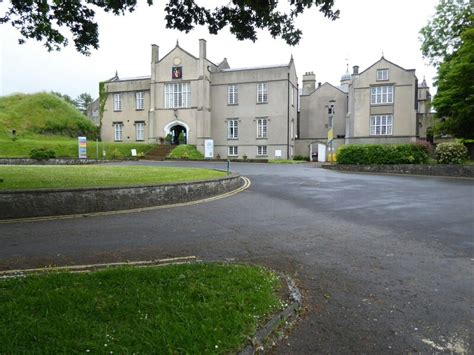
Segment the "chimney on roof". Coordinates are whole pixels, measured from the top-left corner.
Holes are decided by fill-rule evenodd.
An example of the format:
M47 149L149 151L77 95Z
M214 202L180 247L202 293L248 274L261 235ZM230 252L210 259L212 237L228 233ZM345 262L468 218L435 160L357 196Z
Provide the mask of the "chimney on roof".
M318 82L318 88L321 87L322 83L320 82Z
M199 39L199 58L201 59L205 59L206 57L206 40L202 39Z
M152 44L152 57L151 59L152 63L157 63L159 60L159 48L156 44Z
M359 73L359 66L355 65L354 67L353 65L353 75L358 75Z
M303 76L302 80L303 84L303 95L306 95L314 91L315 89L316 81L316 77L314 73L312 72L306 72Z

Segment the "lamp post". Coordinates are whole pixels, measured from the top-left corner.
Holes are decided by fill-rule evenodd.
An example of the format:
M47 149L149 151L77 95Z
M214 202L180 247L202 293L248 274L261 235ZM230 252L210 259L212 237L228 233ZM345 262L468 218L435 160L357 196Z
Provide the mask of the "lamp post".
M330 161L332 164L333 160L333 137L334 139L333 123L335 110L335 106L336 100L332 99L330 101L329 99L328 112L328 148L330 156Z

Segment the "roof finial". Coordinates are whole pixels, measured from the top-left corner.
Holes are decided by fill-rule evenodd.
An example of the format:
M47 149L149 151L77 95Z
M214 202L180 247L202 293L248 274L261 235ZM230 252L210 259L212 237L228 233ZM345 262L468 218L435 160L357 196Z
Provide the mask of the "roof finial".
M115 77L113 78L118 79L119 78L118 74L118 70L116 70Z
M179 40L177 38L176 42L176 46L179 46Z
M380 54L382 54L382 58L384 58L384 51L382 49L382 53Z

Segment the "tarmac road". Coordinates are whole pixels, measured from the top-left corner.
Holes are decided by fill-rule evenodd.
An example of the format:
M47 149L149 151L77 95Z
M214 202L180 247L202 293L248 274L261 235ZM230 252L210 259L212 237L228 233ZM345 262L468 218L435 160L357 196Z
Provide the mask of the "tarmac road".
M232 197L191 206L127 214L25 223L0 224L0 268L4 269L126 260L136 260L194 255L205 260L223 260L227 258L266 265L294 277L303 293L306 311L294 328L271 352L278 353L367 353L421 351L432 352L473 352L474 248L474 180L427 177L375 175L344 173L320 169L311 164L286 165L234 163L232 170L250 178L252 184L249 189ZM220 167L225 168L224 163L130 163Z

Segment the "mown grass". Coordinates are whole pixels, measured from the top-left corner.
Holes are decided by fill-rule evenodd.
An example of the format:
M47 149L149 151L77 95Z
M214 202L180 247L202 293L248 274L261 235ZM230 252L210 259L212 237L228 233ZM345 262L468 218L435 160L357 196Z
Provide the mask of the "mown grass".
M78 143L77 139L60 136L46 136L30 135L32 138L23 138L15 140L0 138L0 158L28 158L33 148L46 148L54 150L57 158L78 158ZM98 148L98 155L99 159L104 159L102 152L105 148L107 159L122 159L131 157L131 149L136 149L138 154L142 153L145 154L150 150L154 148L155 144L135 143L99 142ZM87 157L90 159L96 159L97 155L97 145L95 141L87 140Z
M203 264L140 268L121 268L88 273L50 273L22 278L0 280L0 353L12 354L17 353L147 353L192 354L215 353L226 354L240 350L262 321L281 306L276 293L281 285L276 276L259 267L237 265Z
M295 160L277 159L273 159L268 161L268 162L274 164L298 164L307 163L307 161L301 160Z
M203 160L204 158L203 154L198 151L194 145L178 145L176 148L171 151L167 158L172 159L197 160Z
M49 165L27 166L22 165L16 166L4 166L0 168L0 190L36 189L47 188L51 189L60 188L82 188L127 186L150 185L173 182L179 182L205 180L222 177L227 173L213 170L194 168L153 167L141 166L106 166L102 165L72 166L56 166Z

